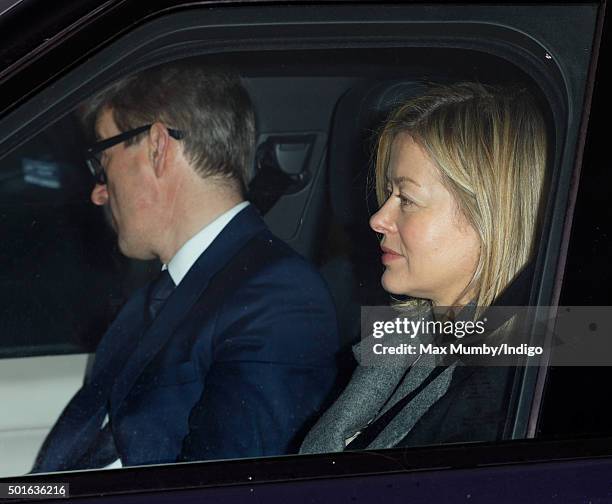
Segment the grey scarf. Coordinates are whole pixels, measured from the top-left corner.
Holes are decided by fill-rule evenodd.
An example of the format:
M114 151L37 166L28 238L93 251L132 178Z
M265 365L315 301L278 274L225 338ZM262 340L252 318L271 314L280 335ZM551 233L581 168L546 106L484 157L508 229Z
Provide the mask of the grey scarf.
M360 364L356 369L347 387L331 407L325 412L306 437L300 449L300 453L317 453L343 451L347 440L363 429L413 390L419 386L436 365L435 356L427 354L421 355L416 363L416 356L404 355L387 356L386 366L361 366L360 345L372 343L367 339L353 347L353 353ZM401 441L433 404L445 394L449 387L456 362L438 376L398 413L376 438L368 445L369 449L391 448ZM421 341L425 342L426 338L421 335Z

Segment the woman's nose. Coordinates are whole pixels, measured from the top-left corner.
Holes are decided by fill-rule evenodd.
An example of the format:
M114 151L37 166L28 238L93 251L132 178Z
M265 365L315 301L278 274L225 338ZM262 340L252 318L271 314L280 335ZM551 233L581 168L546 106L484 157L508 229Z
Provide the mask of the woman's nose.
M106 184L96 184L91 194L91 200L95 205L102 206L106 204L108 200L108 195L107 188Z
M371 228L377 233L382 234L387 234L394 231L395 226L390 210L387 205L388 200L370 219L369 223Z

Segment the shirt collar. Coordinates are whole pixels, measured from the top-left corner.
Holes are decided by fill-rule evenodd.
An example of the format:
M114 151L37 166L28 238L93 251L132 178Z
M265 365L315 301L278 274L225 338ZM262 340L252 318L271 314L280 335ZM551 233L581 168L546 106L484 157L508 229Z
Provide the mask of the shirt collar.
M162 270L168 269L174 283L177 287L189 270L200 256L210 245L219 234L239 212L249 205L249 201L243 201L221 215L202 229L185 243L177 252L167 265L163 265Z

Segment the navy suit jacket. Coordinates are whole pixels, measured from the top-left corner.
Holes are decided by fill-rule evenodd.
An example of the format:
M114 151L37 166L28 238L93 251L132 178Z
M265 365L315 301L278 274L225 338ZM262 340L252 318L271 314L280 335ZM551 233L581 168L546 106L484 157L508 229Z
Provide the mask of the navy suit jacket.
M41 472L100 467L119 455L124 465L284 454L297 451L301 438L330 393L336 377L335 356L338 349L337 325L331 297L317 270L271 234L252 205L239 212L197 260L149 327L145 327L146 287L136 292L128 301L99 344L90 379L68 404L40 450L33 472ZM108 412L116 451L112 455L100 439L100 427Z

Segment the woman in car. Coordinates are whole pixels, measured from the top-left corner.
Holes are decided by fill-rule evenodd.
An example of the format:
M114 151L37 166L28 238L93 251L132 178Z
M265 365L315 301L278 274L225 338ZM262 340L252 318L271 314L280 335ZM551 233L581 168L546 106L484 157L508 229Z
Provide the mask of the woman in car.
M376 187L380 208L370 219L370 227L380 235L383 265L382 286L393 296L395 308L414 317L443 312L442 320L477 320L490 305L526 304L530 281L530 263L534 256L545 173L547 147L544 121L531 96L524 89L495 87L472 83L433 87L424 95L409 100L394 111L379 134L376 165ZM461 359L448 359L443 367L436 356L426 355L389 358L389 365L366 365L362 342L353 349L360 363L345 390L307 435L301 447L301 453L383 448L438 443L492 440L502 438L508 409L507 392L515 367L465 366Z

